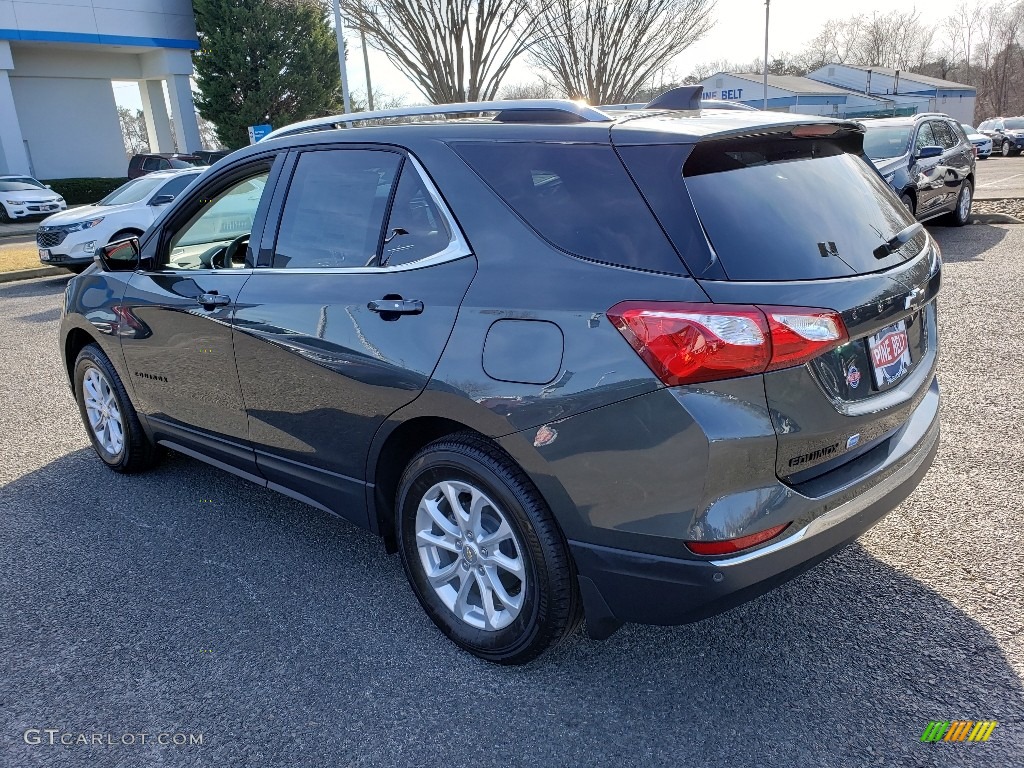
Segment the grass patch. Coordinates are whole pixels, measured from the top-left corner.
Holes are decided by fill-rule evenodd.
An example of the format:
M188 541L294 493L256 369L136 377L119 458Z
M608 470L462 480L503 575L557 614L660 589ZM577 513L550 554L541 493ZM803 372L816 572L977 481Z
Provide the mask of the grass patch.
M0 272L5 272L44 267L38 257L38 249L34 243L28 244L0 245Z

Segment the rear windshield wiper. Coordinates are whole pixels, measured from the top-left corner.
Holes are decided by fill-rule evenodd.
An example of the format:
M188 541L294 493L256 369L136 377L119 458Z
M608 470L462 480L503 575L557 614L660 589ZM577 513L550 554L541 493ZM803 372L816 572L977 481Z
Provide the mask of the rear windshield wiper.
M923 231L923 225L919 222L915 222L902 230L885 243L874 249L873 253L876 258L881 259L885 258L893 253L898 251L904 245Z

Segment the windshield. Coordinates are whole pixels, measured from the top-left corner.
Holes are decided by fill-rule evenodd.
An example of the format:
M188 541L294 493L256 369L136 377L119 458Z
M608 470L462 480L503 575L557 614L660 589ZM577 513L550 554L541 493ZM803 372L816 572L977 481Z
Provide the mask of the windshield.
M189 160L178 158L170 158L169 162L172 168L181 169L203 166L206 164L201 159L197 158Z
M167 176L154 177L150 175L138 178L123 185L97 203L97 205L110 206L128 204L138 202L144 199L158 187L167 181Z
M34 184L18 179L20 180L6 180L0 181L0 191L8 192L19 191L36 191L41 188L41 185Z
M961 126L968 135L972 134L977 133L974 127L968 124L962 123Z
M899 157L907 152L911 134L912 126L873 126L865 124L864 153L873 160Z
M1004 128L1010 130L1024 130L1024 118L1012 118L1004 120Z

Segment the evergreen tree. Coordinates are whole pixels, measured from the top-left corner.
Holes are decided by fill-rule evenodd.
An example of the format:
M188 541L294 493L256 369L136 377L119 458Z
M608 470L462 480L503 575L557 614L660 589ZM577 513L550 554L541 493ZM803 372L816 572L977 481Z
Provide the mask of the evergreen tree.
M247 126L269 123L276 128L294 122L340 111L340 77L335 33L328 20L327 8L317 0L193 0L200 48L194 57L196 80L201 93L196 100L199 115L215 125L218 137L225 146L233 149L249 144Z

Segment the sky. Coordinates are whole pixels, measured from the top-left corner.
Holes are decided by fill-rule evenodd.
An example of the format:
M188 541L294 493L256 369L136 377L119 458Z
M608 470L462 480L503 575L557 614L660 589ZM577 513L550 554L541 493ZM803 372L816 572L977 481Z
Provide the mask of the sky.
M831 18L843 18L858 13L909 11L915 8L926 9L925 20L935 24L954 12L965 0L930 0L916 3L905 0L856 0L848 4L799 0L770 0L769 56L783 52L797 52L816 35L824 23ZM718 0L715 26L706 37L679 55L670 65L680 77L684 77L699 63L725 59L740 63L751 62L763 56L765 0ZM408 104L423 103L424 99L409 80L390 64L385 55L371 48L369 52L371 75L375 92L382 92L392 97L403 97ZM362 53L358 36L349 34L346 39L350 89L361 94L367 92ZM115 97L120 105L138 109L142 107L136 83L114 83ZM503 83L507 85L537 79L525 58L515 64Z

